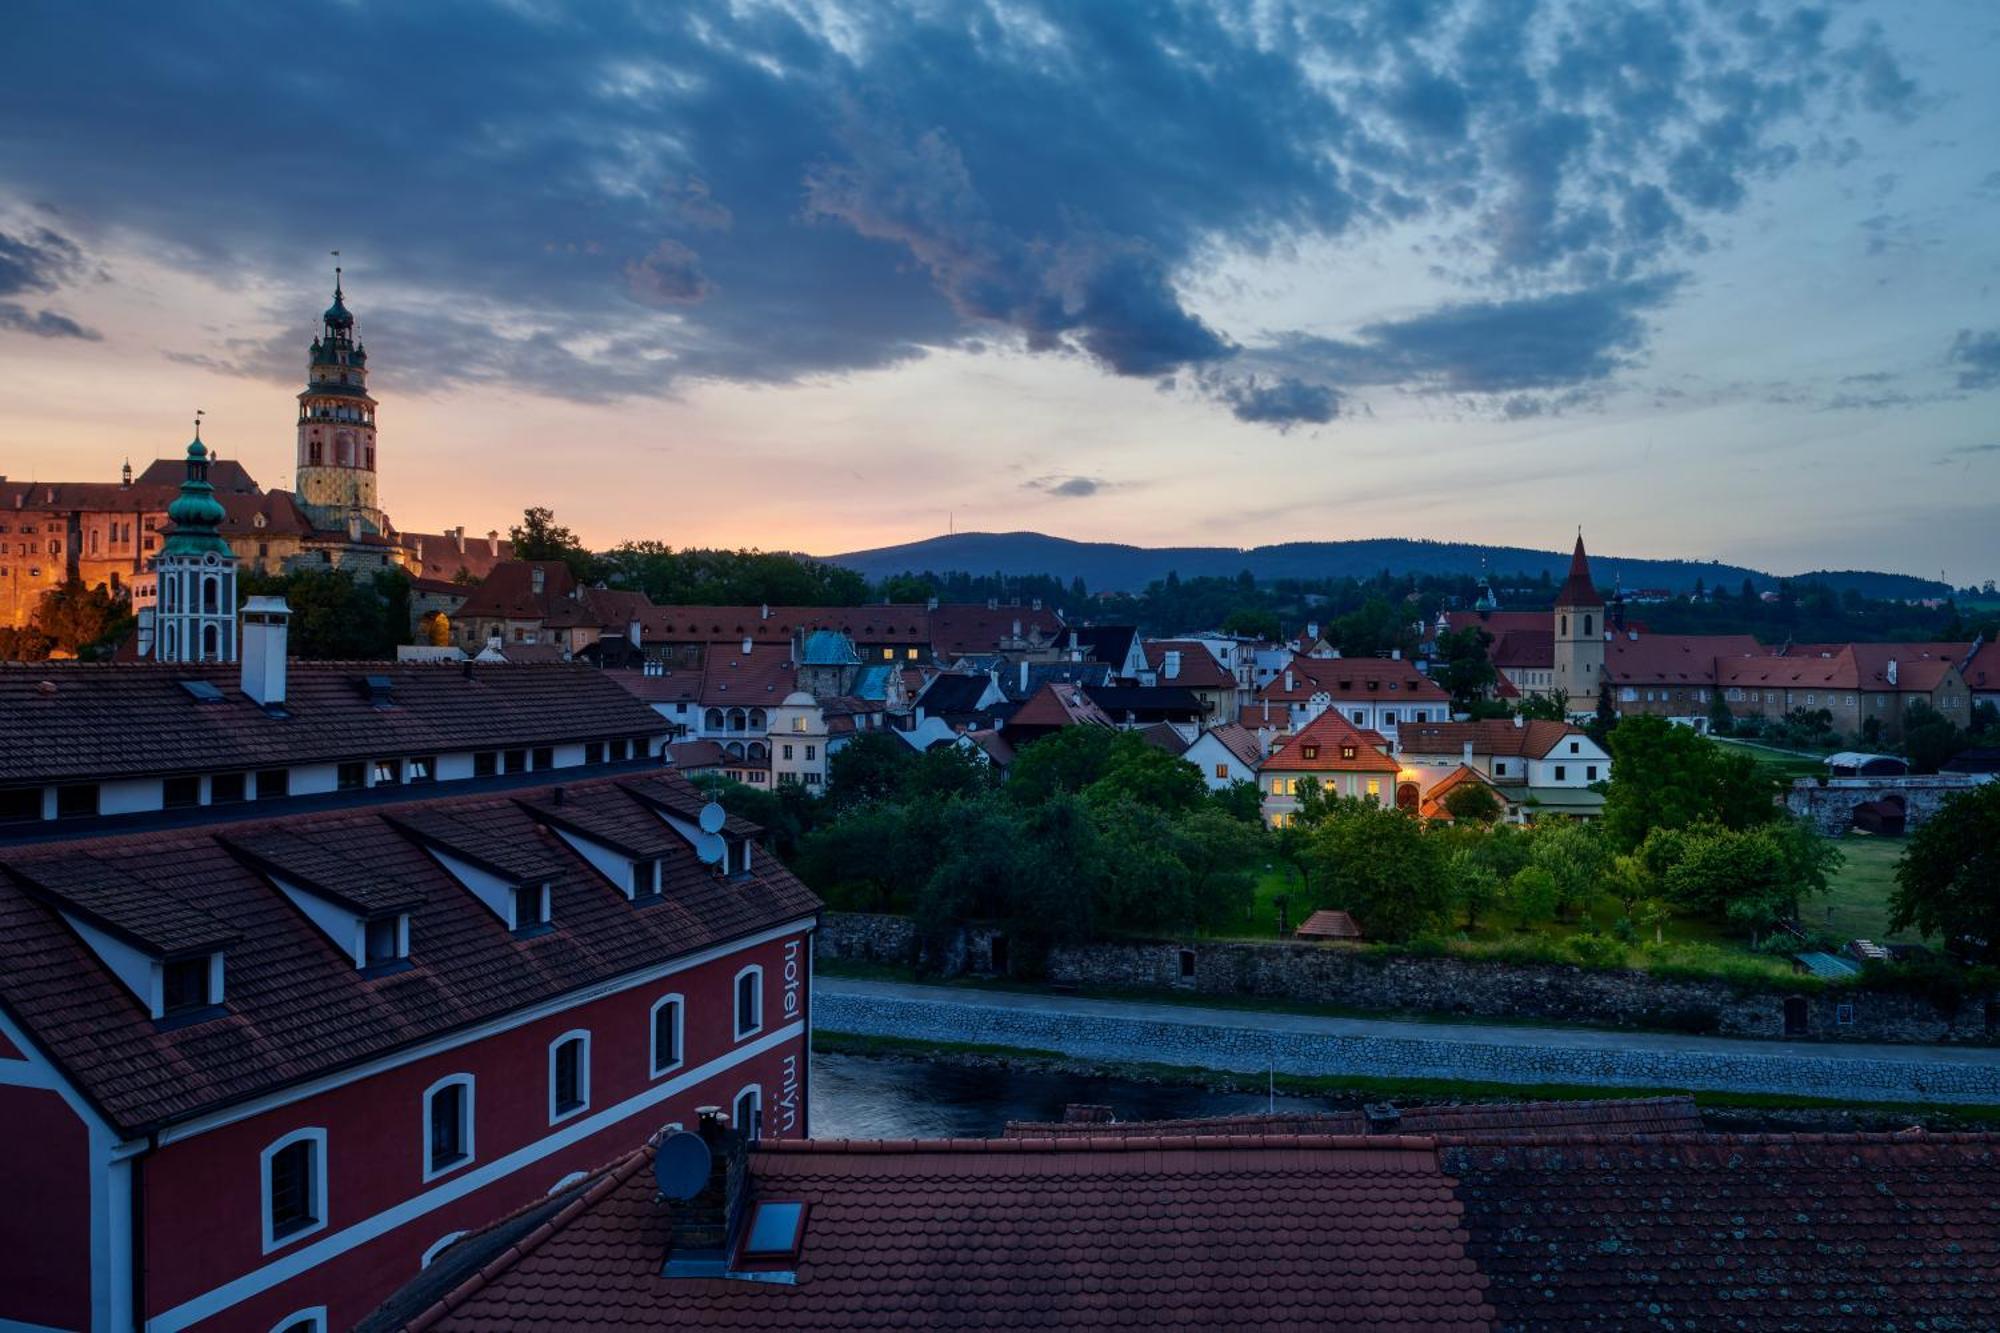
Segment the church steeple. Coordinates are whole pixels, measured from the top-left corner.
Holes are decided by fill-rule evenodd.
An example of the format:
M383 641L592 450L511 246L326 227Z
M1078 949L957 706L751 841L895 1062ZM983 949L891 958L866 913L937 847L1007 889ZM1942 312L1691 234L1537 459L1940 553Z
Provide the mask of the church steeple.
M1556 594L1552 611L1556 688L1565 698L1567 708L1573 715L1595 711L1607 656L1602 615L1604 603L1594 584L1580 528L1566 580Z
M380 533L386 527L377 500L375 400L367 392L367 354L357 335L355 316L345 304L343 270L336 265L334 295L309 350L308 383L299 396L296 482L299 501L317 528L329 531Z
M198 412L194 438L186 448L186 477L167 511L170 529L152 565L155 583L154 605L148 609L152 622L153 655L162 662L235 661L237 656L236 615L237 556L218 530L227 515L207 478L212 455L201 436Z

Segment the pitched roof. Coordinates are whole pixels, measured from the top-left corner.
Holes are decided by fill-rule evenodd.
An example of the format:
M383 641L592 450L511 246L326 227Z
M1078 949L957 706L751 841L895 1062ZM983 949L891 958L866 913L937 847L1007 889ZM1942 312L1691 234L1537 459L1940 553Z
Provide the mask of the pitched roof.
M1449 703L1450 695L1421 673L1409 660L1382 658L1342 658L1320 659L1296 656L1256 696L1278 702L1303 702L1320 693L1339 700L1369 697L1385 703L1406 700L1427 703ZM1293 677L1290 689L1285 686L1286 671Z
M1160 722L1141 729L1137 732L1142 741L1177 757L1185 753L1189 743L1170 723Z
M931 677L914 701L929 713L943 716L973 713L978 709L979 702L993 683L992 678L982 673L964 672L940 672Z
M930 640L937 655L947 661L968 655L995 651L1002 642L1016 638L1016 624L1021 638L1039 637L1044 643L1054 642L1064 631L1064 622L1053 609L1016 606L987 607L983 604L947 604L928 610Z
M1549 632L1553 613L1549 611L1498 610L1484 613L1474 610L1452 610L1444 613L1447 629L1458 631L1475 626L1485 630L1497 639L1514 632Z
M1253 772L1260 768L1264 759L1263 748L1255 733L1237 722L1227 722L1208 729L1202 736L1212 738L1231 755Z
M1552 629L1545 624L1539 629L1511 629L1503 632L1489 650L1489 657L1495 667L1502 669L1552 669L1554 661L1554 637Z
M1583 608L1602 607L1604 603L1593 582L1582 536L1579 530L1566 580L1556 592L1554 606Z
M1495 755L1511 757L1544 758L1566 739L1586 737L1580 728L1564 722L1540 719L1517 720L1504 718L1459 722L1404 723L1398 732L1398 750L1404 754L1461 755L1465 744L1471 742L1474 755Z
M464 663L320 662L295 659L288 664L287 698L281 715L273 715L240 692L240 669L232 665L36 663L0 665L0 783L23 783L256 768L658 734L665 726L659 716L593 668L561 663L476 666ZM371 676L390 682L392 703L373 702L364 683ZM181 682L207 681L221 697L212 702L197 702Z
M722 643L711 646L704 656L699 700L704 707L773 707L797 689L797 669L792 660L790 643L755 643L746 655L737 644Z
M417 558L415 571L420 577L450 581L462 572L475 579L484 579L499 562L513 560L513 543L495 533L491 536L468 536L461 528L442 534L403 532L397 534L397 544Z
M1277 745L1262 766L1264 772L1301 773L1329 772L1398 773L1401 765L1371 744L1365 735L1333 709L1328 709L1300 730ZM1343 749L1351 750L1351 754L1343 757Z
M1722 664L1731 659L1764 657L1766 649L1750 635L1678 635L1633 633L1615 634L1607 638L1604 677L1617 683L1642 685L1715 684Z
M1005 725L1008 729L1057 728L1073 725L1112 726L1111 721L1081 686L1053 681L1044 685L1008 717Z
M486 617L490 618L546 620L572 601L576 592L576 579L569 567L561 561L527 561L507 560L495 564L480 584L470 591L459 612L462 618ZM541 591L534 587L538 573L543 581Z
M1194 719L1199 717L1205 710L1202 700L1189 688L1169 685L1147 686L1093 685L1081 687L1091 700L1108 715L1116 718L1126 714L1135 717L1166 714Z
M1470 782L1484 786L1493 793L1503 810L1513 804L1512 800L1480 772L1462 763L1424 793L1419 806L1419 813L1423 818L1449 820L1453 818L1444 800L1453 791Z
M671 1229L652 1177L650 1146L610 1173L596 1199L519 1244L410 1323L411 1329L489 1329L531 1319L550 1327L852 1328L1363 1327L1374 1329L1485 1329L1494 1317L1459 1238L1462 1218L1428 1139L1323 1136L1226 1139L1107 1137L1074 1140L768 1141L750 1150L749 1171L758 1198L801 1201L808 1207L795 1284L660 1278Z
M1194 689L1229 690L1236 688L1237 680L1201 642L1192 640L1157 640L1145 643L1144 650L1148 665L1158 673L1160 684ZM1167 676L1167 656L1169 652L1179 654L1179 675Z
M691 844L663 838L664 903L639 911L565 843L537 835L538 812L531 792L476 795L0 851L0 1001L113 1124L130 1133L234 1103L818 911L817 899L772 857L758 857L748 877L726 879L698 861ZM136 893L187 918L131 925L134 930L204 938L210 919L226 932L226 1000L219 1015L164 1032L48 905L47 893L25 888L57 876L66 894L130 903ZM354 866L342 888L352 894L364 877L418 899L411 908L411 968L388 975L364 976L266 879L265 862L317 879ZM476 849L490 863L530 856L530 870L551 880L555 930L534 937L515 936L424 849L433 837ZM679 802L697 809L706 799L675 774L567 781L565 804L642 825L652 801Z
M790 644L796 634L818 629L835 629L847 633L857 644L922 646L930 642L929 612L923 603L902 603L848 607L683 605L649 607L641 614L642 640L649 643L738 643L747 637L758 643Z
M1363 930L1352 915L1345 911L1334 909L1320 909L1311 913L1294 931L1296 937L1304 939L1363 939Z
M1607 1134L1697 1132L1703 1128L1699 1108L1691 1095L1672 1095L1656 1097L1610 1097L1595 1099L1420 1105L1395 1107L1397 1133L1547 1136L1564 1132L1599 1138ZM1365 1134L1369 1126L1368 1116L1360 1109L1323 1112L1263 1113L1146 1121L1008 1122L1004 1132L1007 1138L1063 1138L1113 1135L1136 1136Z
M1980 693L2000 692L2000 639L1979 647L1962 666L1962 673L1972 691Z
M1074 628L1079 648L1088 660L1122 669L1139 634L1135 625L1089 625Z

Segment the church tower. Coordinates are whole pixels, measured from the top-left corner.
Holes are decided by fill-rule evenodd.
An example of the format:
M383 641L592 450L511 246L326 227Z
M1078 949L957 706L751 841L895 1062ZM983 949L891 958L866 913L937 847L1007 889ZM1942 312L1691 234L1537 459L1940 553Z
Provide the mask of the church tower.
M154 657L161 662L232 662L237 660L236 623L237 557L218 530L226 515L207 478L211 454L200 437L197 419L195 437L186 450L186 479L166 512L171 526L153 565L157 587L154 615Z
M307 386L298 396L300 407L297 429L296 494L312 523L321 531L344 532L351 538L384 532L386 525L377 496L375 400L366 391L366 350L355 336L355 319L345 305L338 267L333 303L324 313L321 334L311 343Z
M1567 577L1556 596L1553 610L1555 687L1565 697L1567 709L1572 715L1593 712L1597 708L1606 655L1603 618L1604 603L1593 582L1580 530Z

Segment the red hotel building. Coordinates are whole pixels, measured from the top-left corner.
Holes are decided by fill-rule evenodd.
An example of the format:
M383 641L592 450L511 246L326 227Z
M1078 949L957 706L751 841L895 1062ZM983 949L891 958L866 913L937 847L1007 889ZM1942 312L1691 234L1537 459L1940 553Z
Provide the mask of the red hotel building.
M353 1326L463 1234L535 1204L710 1104L775 1140L806 1137L811 933L820 904L735 818L705 834L703 796L679 776L653 771L468 782L361 796L315 809L257 802L205 819L0 847L0 1175L9 1185L0 1220L0 1327L328 1333Z

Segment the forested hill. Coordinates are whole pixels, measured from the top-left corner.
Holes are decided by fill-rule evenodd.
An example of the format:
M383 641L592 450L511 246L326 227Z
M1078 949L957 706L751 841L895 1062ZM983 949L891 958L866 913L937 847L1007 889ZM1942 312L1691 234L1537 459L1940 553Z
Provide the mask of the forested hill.
M1396 575L1465 575L1486 568L1500 578L1563 579L1569 552L1410 539L1382 539L1289 543L1245 549L1225 547L1147 547L1070 540L1032 532L954 534L906 544L821 557L875 580L907 572L998 574L1009 576L1049 575L1066 582L1080 576L1092 592L1135 592L1172 571L1184 579L1205 576L1234 577L1247 569L1259 580L1370 578L1386 570ZM1608 553L1592 553L1592 571L1599 585L1691 591L1698 581L1736 591L1747 578L1759 591L1777 585L1777 575L1718 562L1621 558ZM1943 583L1896 574L1844 570L1810 575L1841 592L1850 587L1871 597L1908 598L1948 595L1950 589Z

